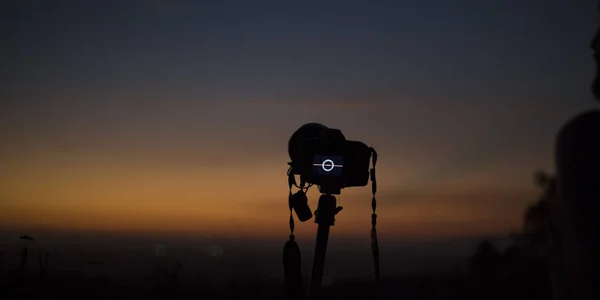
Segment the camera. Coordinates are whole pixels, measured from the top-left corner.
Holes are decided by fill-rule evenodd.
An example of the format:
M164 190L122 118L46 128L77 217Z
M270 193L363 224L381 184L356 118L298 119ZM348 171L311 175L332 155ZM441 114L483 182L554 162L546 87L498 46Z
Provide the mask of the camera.
M317 185L321 193L334 194L340 195L342 188L351 187L367 186L369 179L369 172L372 149L363 142L347 140L339 129L333 129L317 123L308 123L299 128L291 137L288 144L288 152L291 159L291 173L300 176L304 182Z

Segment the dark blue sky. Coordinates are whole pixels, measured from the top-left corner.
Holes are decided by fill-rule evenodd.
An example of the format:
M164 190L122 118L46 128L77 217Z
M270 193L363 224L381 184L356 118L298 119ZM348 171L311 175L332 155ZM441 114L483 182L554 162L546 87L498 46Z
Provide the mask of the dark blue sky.
M10 1L1 5L0 105L2 156L6 174L20 172L24 183L43 185L49 183L31 182L32 172L51 172L68 179L70 171L57 171L53 164L83 167L119 177L100 167L112 164L130 168L175 168L210 173L216 166L246 176L277 174L285 167L287 139L301 124L314 121L342 129L348 138L363 141L379 149L382 159L380 177L392 199L407 189L422 189L441 198L468 198L451 193L485 192L501 199L503 191L521 191L531 198L531 172L540 167L552 169L552 145L555 132L571 115L594 105L589 87L593 76L592 54L588 46L598 20L595 1L488 0L455 1L187 1ZM3 196L14 200L31 196L27 191L14 189ZM517 215L525 202L509 205ZM273 186L263 181L264 191ZM279 190L265 197L276 198ZM56 198L68 192L56 191Z

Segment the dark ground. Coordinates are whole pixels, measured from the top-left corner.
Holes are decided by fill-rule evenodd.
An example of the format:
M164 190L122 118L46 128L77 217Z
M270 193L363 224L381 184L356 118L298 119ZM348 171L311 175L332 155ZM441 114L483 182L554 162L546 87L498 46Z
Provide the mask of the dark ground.
M9 284L2 288L1 299L132 299L136 298L153 299L163 298L174 299L283 299L283 282L277 279L255 278L248 278L219 283L211 282L210 279L182 280L175 291L171 293L162 293L155 290L155 286L149 283L151 278L140 279L140 283L131 285L112 283L106 279L97 279L87 278L80 274L75 273L58 276L48 276L44 284L35 278L28 278L27 283L19 288L15 277L9 276L4 282ZM381 299L461 299L461 292L459 287L465 282L463 278L447 276L422 276L399 276L386 278L379 290ZM326 299L372 299L375 292L374 282L362 280L348 280L342 282L338 282L324 288L322 296Z
M77 272L66 272L54 275L50 274L43 280L36 276L25 277L21 285L17 271L5 276L0 292L0 299L175 299L283 299L283 280L268 278L257 274L226 280L217 280L202 276L180 278L170 291L166 284L158 285L151 275L133 279L126 283L113 282L106 278L89 277ZM482 280L485 276L470 274L441 274L401 275L384 277L380 286L376 289L373 281L369 278L339 281L325 287L322 292L323 299L373 299L378 289L378 299L545 299L551 299L549 286L542 268L534 266L529 267L524 265L522 270L488 281ZM309 282L306 277L304 283Z
M152 257L145 248L134 248L124 252L124 244L119 244L120 251L108 252L93 251L82 246L72 245L66 250L54 249L50 257L46 276L40 276L37 254L44 253L42 249L30 249L24 273L19 272L20 248L13 245L0 253L0 299L224 299L283 299L283 270L280 247L273 247L273 253L267 251L231 250L218 259L202 253L201 248L188 247L189 254L175 247L167 247L172 255L165 257ZM550 288L545 264L541 261L529 258L517 252L475 249L471 243L471 255L458 256L443 254L452 248L448 242L441 246L413 247L409 249L397 248L389 253L383 252L381 283L377 290L374 285L372 259L368 252L343 252L333 247L327 262L322 291L324 299L372 299L377 291L380 299L550 299ZM309 280L312 252L304 251L302 271L305 285ZM169 285L169 276L173 275L179 261L181 268ZM402 270L404 274L393 274L397 270Z

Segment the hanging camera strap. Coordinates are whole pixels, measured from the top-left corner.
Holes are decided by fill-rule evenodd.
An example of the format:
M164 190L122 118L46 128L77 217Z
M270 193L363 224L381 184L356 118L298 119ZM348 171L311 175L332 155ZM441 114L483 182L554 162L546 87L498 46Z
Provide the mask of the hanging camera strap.
M287 299L302 299L302 285L301 262L301 255L299 247L295 240L294 230L295 228L294 220L292 211L293 209L293 201L292 186L297 186L294 175L291 171L291 166L288 172L288 182L289 190L288 203L290 212L289 223L290 231L289 240L285 243L283 254L284 276L285 295ZM301 182L301 189L298 193L303 192L304 182Z
M377 185L375 169L377 161L377 153L374 148L370 148L372 155L372 161L373 167L371 170L370 174L372 186L372 200L371 204L372 208L372 213L371 217L372 221L371 238L371 244L373 257L374 267L376 286L379 286L380 273L379 262L379 252L377 234L376 226L377 222L376 205L376 199Z

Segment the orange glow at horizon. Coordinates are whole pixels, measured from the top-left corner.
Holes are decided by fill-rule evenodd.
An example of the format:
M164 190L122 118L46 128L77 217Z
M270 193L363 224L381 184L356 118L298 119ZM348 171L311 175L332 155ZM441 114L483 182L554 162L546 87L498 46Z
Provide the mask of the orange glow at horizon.
M285 166L266 165L261 163L232 166L199 168L182 167L118 165L100 165L90 162L71 165L65 162L45 165L40 162L36 165L23 163L9 172L5 172L1 182L4 201L0 203L3 214L0 225L5 228L41 228L71 230L98 230L132 232L176 233L206 235L240 235L260 237L286 236L288 231L287 220L288 216ZM523 205L502 205L503 197L499 195L490 202L480 203L479 196L464 189L426 192L401 196L388 192L394 181L387 177L380 185L378 200L378 228L383 238L413 238L421 236L442 237L496 233L505 233L520 226L522 207L536 196L532 193L526 193L518 197ZM368 231L370 227L370 187L347 189L338 198L338 205L345 206L333 230L340 236L354 236ZM301 236L313 235L316 226L312 220L296 226L296 232ZM318 194L315 186L309 194L311 209L316 209ZM390 171L383 168L382 174L388 175Z

